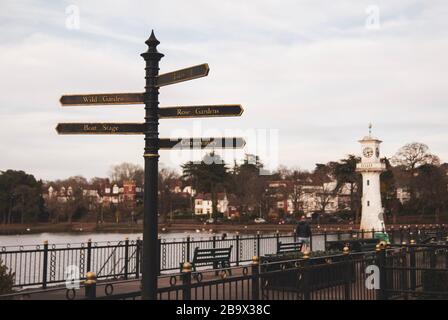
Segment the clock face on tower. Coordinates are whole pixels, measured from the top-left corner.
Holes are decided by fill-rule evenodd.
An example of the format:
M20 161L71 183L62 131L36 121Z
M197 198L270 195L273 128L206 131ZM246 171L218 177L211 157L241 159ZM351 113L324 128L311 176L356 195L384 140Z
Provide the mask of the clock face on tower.
M370 158L373 154L374 152L372 148L371 147L367 147L363 149L363 154L366 158Z

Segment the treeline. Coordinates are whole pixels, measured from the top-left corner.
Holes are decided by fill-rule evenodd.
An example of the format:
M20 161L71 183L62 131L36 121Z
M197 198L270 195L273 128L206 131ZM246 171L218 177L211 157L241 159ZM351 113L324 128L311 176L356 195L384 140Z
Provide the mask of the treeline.
M198 193L211 193L214 215L218 217L217 202L218 194L224 192L232 196L232 204L237 207L240 214L248 217L261 215L266 217L278 198L287 198L292 202L296 214L302 214L300 207L300 200L305 191L304 186L313 185L322 190L317 194L319 206L318 211L325 212L331 198L343 188L348 188L350 213L355 223L359 221L362 191L362 176L356 172L356 164L360 159L352 154L338 161L316 165L312 171L281 167L271 175L259 175L263 165L257 156L247 156L242 163L227 164L216 154L212 152L204 157L202 162L188 162L182 165L182 173L166 168L159 171L159 212L162 217L169 217L175 215L191 216L194 209L194 199L173 188L178 185L181 190L188 185ZM131 208L120 204L105 207L85 194L84 190L91 189L101 190L106 185L121 184L125 181L134 180L138 186L143 186L144 169L137 165L125 163L111 168L108 178L95 178L88 180L81 176L72 177L66 180L48 181L37 181L33 176L22 171L9 170L0 172L0 223L69 222L82 220L115 222L134 221L142 217L142 203L138 201ZM425 215L433 215L437 217L448 208L448 164L441 164L438 157L430 153L426 145L419 143L412 143L404 146L390 159L384 158L387 170L381 174L381 193L386 215L390 217L402 214ZM72 187L71 197L65 202L60 202L55 199L44 201L44 195L51 184L57 191L61 187ZM273 188L268 187L271 181L283 181L288 182ZM329 188L329 182L336 182L336 187ZM401 192L402 203L397 195L397 189Z

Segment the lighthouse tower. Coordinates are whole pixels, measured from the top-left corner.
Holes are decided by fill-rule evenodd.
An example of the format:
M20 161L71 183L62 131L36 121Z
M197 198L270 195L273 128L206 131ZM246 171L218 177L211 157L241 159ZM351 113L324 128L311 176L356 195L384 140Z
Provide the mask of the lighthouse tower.
M380 186L380 176L381 172L385 171L385 164L381 162L379 146L382 141L372 137L371 132L372 125L370 123L369 128L369 135L360 140L362 152L361 162L357 164L356 171L361 173L363 178L362 211L360 230L370 230L374 229L379 231L385 228L381 199Z

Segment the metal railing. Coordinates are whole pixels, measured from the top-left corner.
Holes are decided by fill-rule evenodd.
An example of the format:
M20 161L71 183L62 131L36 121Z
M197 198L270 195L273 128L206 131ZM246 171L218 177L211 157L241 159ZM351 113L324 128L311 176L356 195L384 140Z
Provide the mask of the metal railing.
M141 272L142 240L126 240L116 242L95 242L89 241L85 243L60 245L44 243L44 245L12 247L0 247L0 260L15 276L15 282L14 287L39 287L46 288L51 285L62 284L74 274L67 274L67 268L72 265L78 272L80 280L84 280L86 272L93 271L100 280L113 280L135 278L139 278ZM180 266L183 262L192 260L194 248L224 248L233 246L230 261L233 267L251 263L253 256L262 256L275 253L279 242L285 243L296 242L297 238L294 233L286 234L262 234L258 233L254 235L238 235L223 238L215 235L207 239L196 239L189 236L181 240L159 240L160 260L160 274L173 273L180 270ZM415 228L405 227L387 230L393 244L409 243L413 239L418 242L429 237L433 237L435 241L445 239L447 233L444 225L425 228ZM334 230L330 231L321 230L314 233L310 244L311 250L325 250L328 241L345 240L356 238L372 238L376 231Z
M424 272L441 273L444 279L448 279L448 245L444 244L418 245L414 243L409 245L398 245L378 248L374 251L357 253L345 251L339 254L310 258L306 254L304 258L271 262L262 260L255 256L250 264L215 270L192 271L191 263L184 263L181 272L159 276L159 285L157 297L160 300L221 300L225 299L238 300L375 300L438 298L448 299L447 281L442 290L426 279ZM111 282L96 282L95 276L91 274L79 290L61 288L14 294L0 297L0 299L27 299L55 297L61 299L142 299L138 280L127 280ZM372 274L367 271L369 266L377 266L381 275L374 281L380 281L371 287L366 285L368 279Z

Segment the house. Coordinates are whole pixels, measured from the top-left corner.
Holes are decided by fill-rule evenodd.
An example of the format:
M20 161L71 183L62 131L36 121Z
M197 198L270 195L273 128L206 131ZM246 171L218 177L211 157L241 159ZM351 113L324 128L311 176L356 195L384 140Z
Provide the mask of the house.
M210 193L200 193L195 197L194 204L194 211L195 215L211 215L213 208L212 202L212 198ZM218 212L227 215L228 213L228 209L229 201L226 193L217 193L217 208Z

